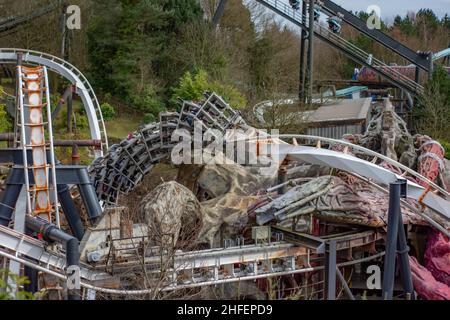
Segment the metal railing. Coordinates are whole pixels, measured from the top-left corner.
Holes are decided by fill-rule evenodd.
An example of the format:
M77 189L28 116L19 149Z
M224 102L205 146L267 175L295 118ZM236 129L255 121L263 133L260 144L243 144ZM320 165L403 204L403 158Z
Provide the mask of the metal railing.
M77 86L77 89L87 93L86 98L89 99L88 103L89 105L84 108L90 108L92 107L95 114L98 127L99 127L100 137L102 141L103 151L107 151L109 147L105 124L99 102L91 85L87 79L80 70L68 62L58 57L49 54L27 49L7 48L0 48L0 54L11 54L16 57L18 53L23 53L23 62L29 65L39 65L39 63L34 63L30 61L29 56L33 56L42 60L47 60L52 63L59 66L61 69L57 69L51 66L47 65L48 68L57 73L65 76L69 73L73 74L80 82L81 86ZM3 63L16 63L16 59L10 58L4 59L0 57L0 61ZM92 138L96 140L96 137Z
M377 72L391 80L395 84L413 93L420 94L424 91L423 86L422 86L404 75L394 70L384 63L345 39L330 31L326 28L316 22L314 25L314 32L322 39L329 42L346 53L352 58L358 62L372 68ZM308 31L309 17L304 15L299 11L293 9L285 3L278 0L257 0L257 1L280 15L284 16L292 22Z

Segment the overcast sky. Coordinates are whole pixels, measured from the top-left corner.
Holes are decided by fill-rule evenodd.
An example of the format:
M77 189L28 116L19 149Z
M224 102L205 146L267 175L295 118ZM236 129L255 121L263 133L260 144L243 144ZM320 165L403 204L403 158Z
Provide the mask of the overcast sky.
M357 11L365 11L371 5L376 5L380 7L382 19L392 23L393 17L399 14L404 17L408 11L412 11L416 12L423 8L427 8L432 9L441 19L447 12L450 16L450 0L334 0L334 2L348 10Z

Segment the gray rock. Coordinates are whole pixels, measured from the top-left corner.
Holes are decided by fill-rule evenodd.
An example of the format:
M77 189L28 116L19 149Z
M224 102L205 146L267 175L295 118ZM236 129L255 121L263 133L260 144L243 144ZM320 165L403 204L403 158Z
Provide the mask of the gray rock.
M142 199L138 209L140 214L145 215L145 220L148 226L151 240L154 245L161 245L168 248L173 246L177 248L183 247L187 244L191 243L197 236L202 224L203 212L199 202L191 191L177 182L171 181L160 185Z

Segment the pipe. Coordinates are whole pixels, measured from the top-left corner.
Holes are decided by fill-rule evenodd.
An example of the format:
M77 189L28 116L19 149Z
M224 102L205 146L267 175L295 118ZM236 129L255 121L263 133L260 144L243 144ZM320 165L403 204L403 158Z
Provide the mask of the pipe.
M224 279L217 281L211 281L194 284L190 286L188 285L182 285L175 287L168 287L162 288L162 292L169 291L180 290L186 288L220 284L221 283L227 283L248 280L253 280L261 278L270 277L270 275L255 275L257 276L252 276L230 279ZM133 290L111 289L92 285L81 281L80 285L85 288L104 293L123 295L141 295L154 293L154 289ZM52 270L33 263L27 260L0 250L0 256L19 262L24 265L31 267L43 272L54 276L65 281L68 278L64 275ZM376 259L383 256L386 252L382 252L372 256L360 259L337 264L337 267L347 266L356 264ZM288 275L323 270L323 265L318 267L314 267L281 272L273 275L273 276Z
M87 170L81 170L77 173L80 175L80 181L86 181L86 184L81 184L77 186L86 209L89 219L92 224L102 215L102 209L100 205L99 200L96 193L94 188L88 175Z
M79 266L79 243L78 239L73 236L66 233L53 224L39 218L34 218L30 216L26 216L26 223L27 227L33 231L41 233L46 241L56 242L64 245L66 250L66 261L67 267L75 266ZM68 300L80 300L80 296L79 289L68 289Z
M72 155L71 153L72 161L72 165L80 165L80 158L79 149L77 144L73 144L72 149Z
M411 297L411 299L415 300L415 297L410 265L408 251L409 253L409 245L408 247L403 223L402 214L400 213L398 217L398 243L399 263L401 280L403 288L405 293ZM406 180L404 180L404 184L406 185Z
M278 188L278 194L281 194L279 195L286 193L287 189L287 165L282 164L279 169L278 172L278 185L282 186Z
M85 231L80 215L80 213L73 200L67 185L63 185L59 184L58 187L58 197L63 210L65 216L73 235L79 240L83 238Z

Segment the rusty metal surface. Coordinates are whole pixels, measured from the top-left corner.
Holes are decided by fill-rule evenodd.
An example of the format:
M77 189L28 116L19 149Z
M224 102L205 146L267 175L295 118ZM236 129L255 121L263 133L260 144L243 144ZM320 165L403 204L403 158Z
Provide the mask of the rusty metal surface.
M33 156L33 162L31 166L35 182L34 187L29 190L33 198L31 212L31 214L46 220L51 221L51 215L52 207L50 199L49 186L49 167L47 159L46 146L47 145L44 127L46 125L43 113L43 107L48 105L44 100L44 93L46 89L44 86L44 69L41 67L30 68L24 67L19 68L23 83L23 106L28 112L28 119L25 119L26 123L20 125L29 127L29 145L25 146L31 148ZM22 143L26 144L28 139L21 137Z
M73 140L67 139L69 140L54 140L54 146L69 147L75 145L79 147L92 147L101 148L102 143L101 140ZM14 141L14 133L0 133L0 141Z

